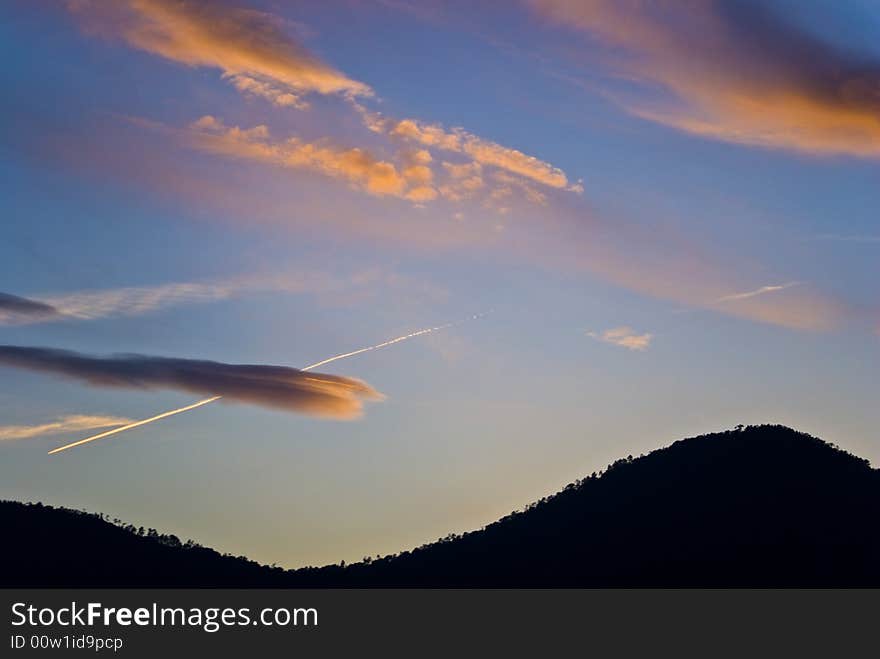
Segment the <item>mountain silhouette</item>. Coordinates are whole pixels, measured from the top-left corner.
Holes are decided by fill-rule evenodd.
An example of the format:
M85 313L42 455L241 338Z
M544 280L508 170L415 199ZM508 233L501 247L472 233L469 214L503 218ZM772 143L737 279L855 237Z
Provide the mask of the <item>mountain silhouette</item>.
M101 586L520 587L724 587L733 586L778 587L880 586L880 473L867 462L817 438L780 426L755 426L682 440L641 457L624 459L478 531L448 537L410 551L357 563L286 571L228 555L149 530L138 529L94 515L35 504L0 502L0 523L9 531L3 545L2 586Z

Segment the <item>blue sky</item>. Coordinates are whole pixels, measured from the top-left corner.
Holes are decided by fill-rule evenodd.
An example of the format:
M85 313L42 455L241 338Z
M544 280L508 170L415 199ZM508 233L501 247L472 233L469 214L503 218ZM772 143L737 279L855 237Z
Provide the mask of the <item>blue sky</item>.
M542 0L520 4L387 2L249 5L133 0L112 5L85 2L47 7L15 2L0 9L5 95L0 171L3 211L0 292L58 308L50 318L0 304L0 497L85 508L290 568L391 552L482 525L612 461L680 438L744 423L785 422L877 462L878 263L877 180L880 140L878 24L872 3L716 3L688 16L673 2L662 12L655 6ZM102 357L121 353L217 362L218 378L238 363L290 368L491 310L485 317L328 365L311 408L293 371L288 402L235 388L230 404L215 404L50 457L46 451L105 429L108 419L140 419L205 398L214 384L144 373L97 387L83 372L63 373L56 360L14 364L8 346L49 348ZM382 402L355 399L328 376L358 379L387 397Z

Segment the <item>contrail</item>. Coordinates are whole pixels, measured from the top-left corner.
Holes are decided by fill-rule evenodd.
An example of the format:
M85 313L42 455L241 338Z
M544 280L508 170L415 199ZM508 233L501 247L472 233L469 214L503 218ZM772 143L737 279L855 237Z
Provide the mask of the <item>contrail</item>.
M406 335L398 337L382 343L334 356L302 368L304 372L332 362L359 354L389 346L399 342L425 334L451 327L456 323L450 323L439 326L425 329Z
M146 419L138 421L112 429L49 451L48 454L51 455L93 441L100 439L137 427L174 415L197 408L215 401L221 398L221 396L215 396L174 410L168 411Z
M165 412L152 417L127 424L54 449L47 453L51 455L97 440L165 418L197 408L219 400L223 396L214 396L183 407ZM332 362L357 355L366 352L386 347L409 339L454 326L463 321L449 323L439 326L424 329L377 344L331 357L309 365L299 370L307 371ZM475 314L466 320L477 319L487 314Z
M719 298L714 302L718 303L746 299L757 296L786 289L801 284L797 281L793 281L782 284L763 286L755 290L727 295Z

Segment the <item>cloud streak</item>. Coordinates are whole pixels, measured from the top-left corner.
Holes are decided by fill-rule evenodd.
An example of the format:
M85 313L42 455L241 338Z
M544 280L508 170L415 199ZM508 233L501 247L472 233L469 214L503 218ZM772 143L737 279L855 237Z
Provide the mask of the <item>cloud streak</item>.
M360 416L364 400L382 400L383 396L369 385L357 379L304 371L286 366L227 364L221 362L136 355L116 355L108 357L97 357L69 351L38 347L0 346L0 365L57 375L100 387L132 389L168 389L203 395L221 396L227 400L323 417L344 419Z
M605 218L576 204L578 198L560 191L581 189L562 170L547 162L464 131L432 122L387 116L364 107L371 101L347 96L351 102L339 105L357 112L370 137L369 149L338 144L336 140L278 136L262 123L249 128L229 125L209 114L184 129L153 125L197 151L254 165L253 170L203 167L201 161L194 176L186 159L161 155L167 166L149 166L147 177L163 176L160 184L179 189L191 181L198 204L214 204L225 214L233 208L244 217L262 216L294 226L308 225L309 230L345 231L346 236L364 236L427 248L468 248L484 244L547 267L584 270L640 293L737 316L798 329L830 329L851 311L837 300L805 287L780 298L757 296L734 305L716 302L730 291L743 290L735 264L722 265L719 253L705 254L685 236L648 232L619 218ZM729 74L723 62L701 63L713 57L676 56L674 60L657 57L657 72L650 65L653 53L638 49L691 48L691 42L674 32L671 46L668 38L653 39L664 28L666 12L686 13L676 2L657 5L609 2L569 3L537 2L540 10L567 24L596 33L626 55L630 77L650 84L669 71L712 65ZM317 174L338 181L370 198L354 200L354 195L322 195L318 183L304 176L287 176L292 171ZM421 207L433 203L438 212L420 207L420 222L412 222L407 215L388 212L388 198L403 199ZM514 201L521 199L541 208L540 230L529 228L537 224ZM718 5L701 5L693 11L696 25ZM505 218L481 222L486 208ZM351 121L340 122L346 141L351 140ZM204 179L211 174L226 178L223 186ZM441 224L439 216L469 219ZM290 213L307 202L309 213ZM661 85L676 95L671 83ZM211 182L208 194L201 188ZM387 138L381 146L376 136Z
M754 290L726 295L721 297L716 300L718 303L734 301L752 298L757 296L790 288L799 284L799 282L788 282L788 283L777 285L766 285Z
M734 304L716 303L721 296L750 289L737 256L727 253L723 246L708 247L659 217L655 218L665 230L657 231L623 217L585 208L574 195L561 195L549 190L537 218L531 211L535 206L523 207L510 204L510 197L492 200L498 205L513 206L499 230L493 221L485 221L485 196L493 185L510 188L481 165L440 161L433 182L440 193L460 200L452 209L441 202L420 211L419 222L412 222L412 214L390 212L385 199L374 195L332 194L333 187L288 180L286 168L275 165L264 170L263 162L247 160L242 168L218 168L215 174L223 189L220 197L198 194L198 204L208 204L209 211L239 221L268 221L299 230L342 236L347 240L366 240L424 250L455 250L465 254L480 249L558 272L587 273L640 294L734 316L796 329L824 332L855 316L849 303L804 284L782 296L759 296ZM213 170L163 153L150 172L174 169L178 183ZM401 160L408 166L437 162L408 152ZM305 207L307 212L290 212ZM782 276L795 278L783 270Z
M266 288L277 290L281 287L281 282L260 281L256 278L239 278L213 282L182 282L153 286L90 290L44 296L41 301L30 301L35 306L35 311L28 313L4 310L0 298L0 325L18 325L71 320L94 320L100 318L138 316L178 305L223 300L245 291ZM46 307L51 312L40 312L38 307ZM291 289L297 288L292 279L288 284Z
M341 148L326 142L305 142L296 137L278 140L272 138L267 127L262 125L247 129L227 125L214 117L207 114L191 125L187 134L192 146L200 150L233 158L254 161L286 168L311 171L342 180L374 196L391 196L406 198L407 181L394 164L378 158L365 149L357 148Z
M361 109L365 124L371 131L397 138L414 142L427 147L469 156L473 162L485 166L493 166L552 188L583 191L579 183L572 184L564 172L551 164L512 148L487 140L458 127L446 130L442 125L422 122L415 119L407 119L397 120Z
M682 0L662 2L603 0L531 0L532 7L559 24L587 32L615 50L617 69L633 82L662 87L669 99L659 102L628 98L617 98L632 114L694 134L730 142L818 154L841 154L880 158L880 60L861 56L821 40L779 15L775 6L731 0L692 3Z
M443 181L435 181L435 173L431 166L433 159L428 149L402 149L392 158L382 158L365 148L338 146L326 137L309 143L296 136L276 139L264 124L246 128L229 126L215 116L205 115L182 130L163 127L158 129L178 134L191 148L215 155L279 168L311 172L348 183L350 187L376 197L393 197L421 204L442 198L452 202L459 202L486 188L485 207L497 208L496 200L512 196L515 189L522 193L522 198L534 204L546 204L546 195L531 184L530 179L549 186L581 191L580 184L570 185L562 172L517 151L510 150L512 163L503 164L501 155L494 159L487 154L505 152L503 146L484 144L485 153L474 160L464 163L442 162ZM484 165L499 168L491 179L498 185L488 187L482 173ZM556 171L562 180L553 183ZM529 166L535 170L529 175L525 171Z
M59 311L58 318L85 320L119 316L139 316L161 309L183 304L217 301L225 299L248 288L246 282L230 280L226 282L211 283L185 282L146 287L125 287L101 290L83 291L47 297Z
M58 315L60 311L49 303L0 292L0 324L22 324L30 322L40 322Z
M187 66L219 69L240 91L267 97L277 105L302 106L301 95L310 93L367 96L372 93L369 86L349 78L310 53L285 32L283 21L274 15L250 9L232 7L223 2L160 0L120 0L116 3L93 0L71 0L67 5L88 31L122 39L135 48Z
M644 351L649 347L653 337L651 333L638 334L631 327L625 326L608 329L602 332L587 332L587 336L602 342L625 348L632 351Z
M157 0L121 0L113 4L96 0L69 0L68 5L89 32L123 40L130 46L188 66L216 68L242 95L262 98L279 108L308 109L307 94L341 95L349 101L344 107L358 111L366 128L386 138L391 149L403 142L416 143L430 157L429 149L459 154L475 165L495 168L521 178L516 185L528 202L543 203L543 194L529 187L528 183L577 192L584 190L580 182L572 183L561 169L517 149L507 147L464 130L411 118L397 120L369 110L358 101L374 95L372 89L323 63L285 31L283 18L254 10L233 8L224 2ZM440 188L433 185L434 174L428 164L395 163L387 156L378 156L364 146L341 147L329 139L305 140L293 136L279 141L270 137L267 125L244 128L226 125L210 114L191 125L187 139L197 149L219 155L262 162L296 170L317 172L343 181L371 195L397 197L421 205L439 198L457 202L474 192L474 180L449 182ZM503 213L509 210L507 202L498 205L496 197L512 191L510 185L492 188L484 206Z
M211 397L180 408L173 409L145 419L134 421L108 431L97 434L63 446L58 447L48 452L49 456L101 439L166 418L202 407L222 399L223 395L215 395ZM419 330L381 343L329 357L304 367L299 371L307 372L324 365L361 354L383 348L420 336L451 327L458 323L447 323L449 324ZM470 317L474 320L487 314L483 313Z
M403 290L415 286L421 295L439 297L444 293L436 289L419 287L419 283L381 269L369 269L354 273L349 277L333 277L319 270L302 270L271 275L267 274L241 275L217 279L212 281L174 282L152 286L137 286L78 291L40 296L40 300L28 299L0 293L0 325L18 325L69 320L92 320L117 317L135 317L182 305L206 303L230 299L250 293L275 292L294 294L312 293L326 296L330 299L342 299L363 294L375 286L387 286Z
M36 425L12 425L0 426L0 441L5 441L26 439L49 435L53 435L71 432L79 432L115 426L121 426L132 423L132 419L110 416L78 415L67 415L53 422Z

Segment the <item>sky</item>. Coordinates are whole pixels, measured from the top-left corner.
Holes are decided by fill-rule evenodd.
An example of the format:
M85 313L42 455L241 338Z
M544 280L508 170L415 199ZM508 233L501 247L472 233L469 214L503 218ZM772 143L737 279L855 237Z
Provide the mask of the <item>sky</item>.
M0 9L3 102L0 106L0 497L85 509L288 568L395 552L484 525L622 457L644 453L680 438L752 423L784 423L880 464L876 371L880 354L880 221L880 12L873 2L643 2L536 0L514 3L381 1L308 3L174 0L7 2ZM53 448L216 395L222 400L49 457ZM303 371L324 359L450 322L449 327Z

